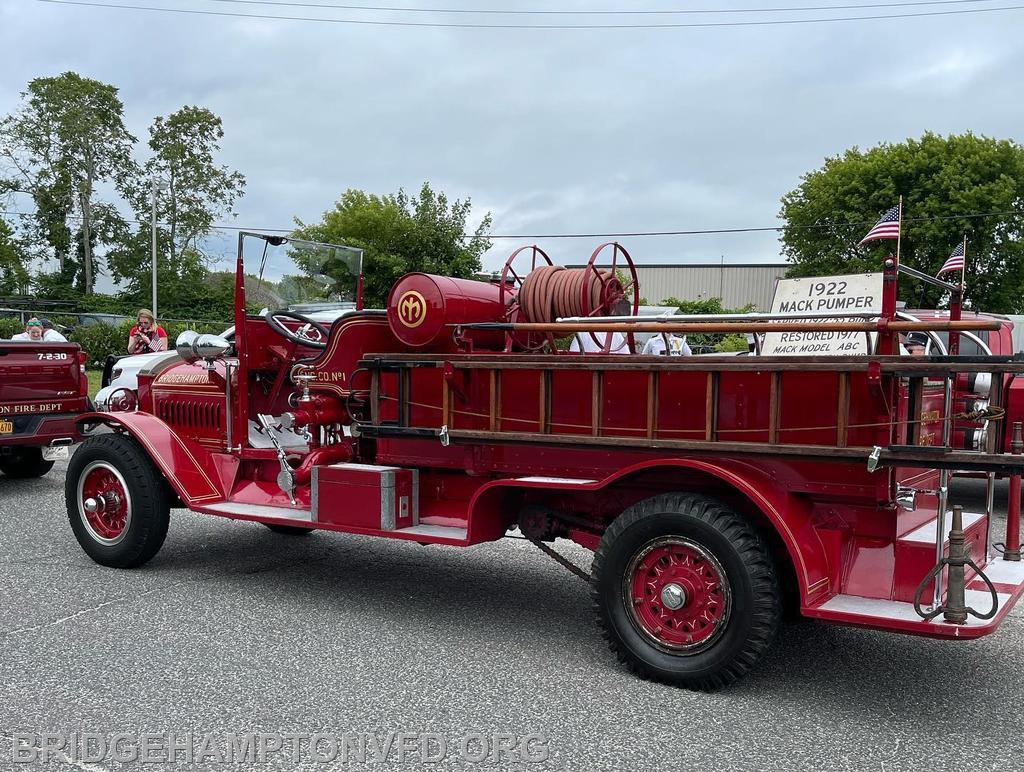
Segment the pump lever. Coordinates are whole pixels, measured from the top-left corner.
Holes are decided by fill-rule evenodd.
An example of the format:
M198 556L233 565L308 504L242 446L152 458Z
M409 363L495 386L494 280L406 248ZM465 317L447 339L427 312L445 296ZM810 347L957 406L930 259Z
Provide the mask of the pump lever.
M292 505L297 503L294 496L295 484L295 478L294 471L288 463L285 452L276 435L279 425L273 416L265 414L257 414L258 419L275 448L280 467L276 480L280 489L287 494Z

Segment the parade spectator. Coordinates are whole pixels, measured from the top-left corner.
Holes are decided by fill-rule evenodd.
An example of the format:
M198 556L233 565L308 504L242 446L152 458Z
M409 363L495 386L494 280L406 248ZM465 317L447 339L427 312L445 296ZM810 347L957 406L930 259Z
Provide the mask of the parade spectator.
M42 342L44 333L41 321L35 317L31 317L26 323L24 332L14 335L11 339L12 341L29 342Z
M916 357L925 357L928 340L926 333L912 332L905 336L903 343L908 355Z
M642 355L655 355L688 356L692 355L692 351L688 344L685 336L680 336L673 334L655 334L650 337L645 344L642 350Z
M604 333L577 333L574 337L569 350L576 353L594 353L629 354L630 352L625 336L618 332L608 332ZM604 351L607 346L608 351Z
M46 318L40 319L43 330L43 342L67 342L67 338L55 329L52 321Z
M153 314L149 309L140 309L137 315L137 324L133 326L129 334L127 350L128 354L139 354L163 351L167 349L167 336L165 330L157 324Z

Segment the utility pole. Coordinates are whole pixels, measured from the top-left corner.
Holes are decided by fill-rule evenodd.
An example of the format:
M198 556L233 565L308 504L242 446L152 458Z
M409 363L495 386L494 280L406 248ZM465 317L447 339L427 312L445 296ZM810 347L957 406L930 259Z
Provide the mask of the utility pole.
M151 220L152 254L152 262L151 266L152 276L152 294L151 309L155 318L158 318L157 297L157 193L166 190L168 186L154 177L152 181Z

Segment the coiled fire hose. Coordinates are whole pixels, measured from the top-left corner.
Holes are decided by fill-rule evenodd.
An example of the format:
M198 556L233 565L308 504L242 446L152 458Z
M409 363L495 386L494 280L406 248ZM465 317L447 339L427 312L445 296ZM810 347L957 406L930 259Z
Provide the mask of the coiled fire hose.
M560 266L541 266L530 272L526 277L519 292L519 305L527 323L552 323L561 317L595 316L607 314L625 294L622 285L611 270L583 269L571 269Z

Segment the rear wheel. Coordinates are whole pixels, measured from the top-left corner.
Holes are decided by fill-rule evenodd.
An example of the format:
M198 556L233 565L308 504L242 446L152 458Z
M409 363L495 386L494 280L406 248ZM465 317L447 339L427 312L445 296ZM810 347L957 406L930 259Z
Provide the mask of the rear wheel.
M125 435L114 433L89 438L80 446L70 461L65 486L67 512L72 529L83 550L96 562L110 567L131 568L144 564L158 552L166 537L169 521L169 503L163 477L147 454L135 440Z
M28 448L15 448L11 454L0 457L0 470L9 477L23 479L40 477L49 472L54 465L54 461L44 459L42 449L30 447Z
M768 648L778 628L782 612L775 570L766 546L747 521L717 500L701 495L675 493L656 496L630 507L608 527L595 554L592 572L592 592L599 621L608 642L620 660L639 676L693 689L712 690L735 682L753 667Z

